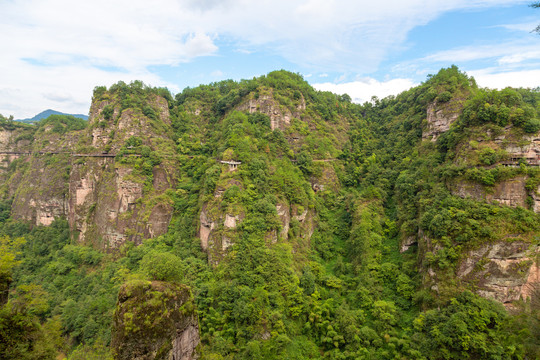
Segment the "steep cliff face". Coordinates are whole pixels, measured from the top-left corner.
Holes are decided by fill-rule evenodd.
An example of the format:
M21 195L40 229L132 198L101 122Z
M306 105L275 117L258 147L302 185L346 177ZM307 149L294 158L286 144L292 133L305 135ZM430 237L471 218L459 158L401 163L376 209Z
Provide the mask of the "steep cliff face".
M347 140L347 131L350 119L333 109L342 106L338 101L333 101L327 107L312 103L315 95L285 86L275 88L259 85L244 93L231 91L236 96L228 99L229 108L218 102L218 109L225 109L222 120L212 130L211 145L217 148L217 160L238 161L234 167L223 164L214 172L216 185L212 189L212 194L205 194L201 199L197 233L203 249L207 251L211 263L218 263L246 230L261 232L267 244L291 240L305 251L309 248L309 241L317 225L317 218L313 198L316 193L335 192L339 190L339 180L333 165ZM199 96L185 99L183 105L190 116L194 118L192 127L207 123L211 107L202 104ZM255 219L250 219L250 214L269 223L264 229L254 225ZM203 146L206 138L198 141ZM189 139L197 139L194 133ZM208 126L203 130L211 133ZM216 130L223 135L216 136Z
M457 120L463 108L463 103L464 99L453 99L447 102L434 101L427 106L427 125L422 134L422 139L427 140L436 141L441 134L449 130L451 125Z
M514 178L501 181L497 183L492 187L488 188L480 184L468 181L459 181L449 185L452 193L461 197L469 197L481 201L514 207L519 206L525 208L529 206L528 201L532 200L532 208L535 212L539 212L540 208L539 198L537 194L540 190L540 187L530 193L533 195L529 198L529 192L526 187L527 181L527 176L518 176Z
M495 299L507 305L513 301L528 297L532 291L535 283L540 282L540 270L538 266L537 259L540 248L537 244L526 243L519 241L512 242L506 241L502 241L492 244L487 244L477 249L468 252L458 266L457 276L464 281L469 283L477 288L477 292L482 296Z
M90 116L86 130L69 131L66 124L40 126L33 136L22 136L13 131L3 131L0 137L0 152L4 150L3 158L8 165L13 163L12 169L3 173L7 179L3 186L4 196L13 198L12 214L14 218L28 221L36 225L50 225L56 218L67 217L71 228L81 242L92 243L101 248L116 248L127 241L141 242L143 238L155 237L166 232L172 215L172 202L166 190L175 187L177 166L168 105L166 100L150 91L143 91L134 98L137 102L129 103L130 97L118 90L96 94L90 110Z
M45 155L41 156L37 155L30 159L27 171L20 175L20 181L17 185L17 189L14 194L12 210L13 217L24 220L36 225L50 225L55 219L66 215L68 206L67 201L68 182L70 167L70 160L69 155L54 155L54 162L50 162L50 156Z
M36 225L50 225L56 218L67 215L67 195L69 174L71 167L71 157L69 153L76 145L81 132L64 133L61 125L59 129L48 124L38 129L34 135L32 143L26 146L27 151L17 148L20 153L18 165L10 175L9 184L7 189L7 195L13 198L13 205L12 209L13 217L24 220Z
M192 296L188 288L182 285L163 282L136 281L124 285L120 290L114 318L111 346L115 359L122 360L190 360L198 358L197 350L200 342L198 320Z
M540 156L540 134L528 134L521 128L505 120L501 121L505 126L487 122L474 122L481 110L471 112L470 107L464 120L461 116L463 104L450 101L441 109L436 102L427 106L428 124L422 138L434 141L442 134L450 130L452 123L459 122L460 129L453 132L456 140L453 148L449 149L451 164L447 166L449 176L445 180L445 186L453 195L467 200L471 199L483 205L477 207L479 213L469 209L475 203L467 201L460 206L458 200L447 207L441 205L435 218L429 217L435 226L424 220L416 236L405 236L401 242L401 251L405 251L418 242L421 266L425 285L440 294L451 293L456 287L472 289L481 296L494 299L510 307L513 301L528 297L539 280L537 220L528 210L538 213L540 209L538 168ZM459 226L461 230L453 234L451 228L439 231L441 227L457 224L460 216ZM485 100L481 104L486 110L491 105ZM478 234L471 238L466 232ZM467 120L474 125L465 126ZM505 207L520 208L516 210L510 210ZM502 216L496 215L503 212L508 215Z
M300 94L297 102L293 106L292 110L288 107L281 104L274 98L272 89L265 89L259 91L256 98L253 94L245 101L236 108L240 111L246 111L250 113L259 112L269 116L271 129L273 130L277 129L284 130L290 125L293 118L299 119L306 108L306 103L304 97Z
M165 194L166 190L174 187L176 161L174 157L174 143L170 136L170 121L166 99L151 95L146 102L147 116L138 108L122 109L118 100L107 98L93 103L90 113L89 124L85 138L85 152L79 154L81 160L74 163L69 179L69 207L68 218L71 226L79 235L79 241L100 242L99 246L115 248L127 241L138 243L144 238L154 237L166 232L172 215L171 201Z
M9 178L13 175L9 168L18 161L22 162L28 159L24 154L30 152L32 143L34 130L29 127L19 125L15 126L5 127L0 126L0 183L4 185L0 187L4 197L12 197L15 190L14 185L20 180L19 177Z
M459 147L455 162L457 166L475 167L485 172L491 170L495 175L503 174L502 179L493 178L489 186L470 179L457 179L449 182L448 187L453 194L462 197L470 197L480 201L485 201L514 207L519 206L529 208L536 212L540 212L540 186L535 179L537 175L534 169L540 165L540 134L525 135L511 126L493 131L489 130Z
M235 179L233 174L229 174L226 166L220 166L224 172L224 178L218 184L212 198L203 204L199 217L199 237L201 241L201 247L208 252L209 258L209 262L216 263L221 260L238 235L236 230L238 225L242 222L245 216L246 209L241 204L229 201L228 195L223 195L229 190L228 194L236 189L241 190L242 184L238 179Z

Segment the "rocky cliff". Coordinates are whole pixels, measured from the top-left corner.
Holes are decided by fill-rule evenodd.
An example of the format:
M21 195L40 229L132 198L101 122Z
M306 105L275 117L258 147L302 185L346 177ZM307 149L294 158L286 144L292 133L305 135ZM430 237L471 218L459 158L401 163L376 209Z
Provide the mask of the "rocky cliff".
M301 239L297 245L307 247L317 224L317 216L312 198L316 192L330 192L339 190L339 181L334 166L339 166L336 158L347 139L346 129L349 125L347 119L336 115L333 125L314 110L301 91L295 91L292 97L284 98L277 89L260 86L243 97L235 107L225 114L224 124L239 122L221 130L229 139L223 139L226 144L237 144L238 140L231 140L236 128L245 127L239 123L244 121L264 126L264 140L258 140L250 145L250 154L242 154L242 149L223 146L221 155L222 163L213 167L216 184L212 193L203 195L198 220L198 235L203 249L207 251L211 263L218 264L245 229L244 221L249 213L258 212L257 217L261 217L274 224L262 230L267 243L272 244L282 240ZM275 183L272 189L255 188L253 180L248 176L255 168L268 179L275 177L280 184ZM192 115L197 118L199 124L204 123L204 106L187 98L184 105ZM254 191L274 193L274 197L263 205L253 204L245 200L254 195ZM288 184L288 175L298 179L298 184ZM298 168L298 163L310 177L308 182ZM279 154L276 159L267 155L272 151ZM225 163L230 160L237 161L237 165L232 166Z
M427 122L424 126L422 139L434 141L449 131L454 142L448 153L452 163L446 166L445 188L453 195L467 200L460 209L457 202L448 207L440 206L437 220L445 219L433 226L426 221L421 225L417 236L403 237L400 251L405 251L418 242L424 284L440 294L451 292L450 288L467 288L475 290L481 296L497 300L511 307L512 302L529 296L539 280L538 261L538 243L537 220L528 211L540 213L540 172L538 168L540 156L540 133L526 133L521 126L508 123L507 117L500 121L504 126L486 121L478 122L475 118L486 109L493 109L489 99L482 99L480 110L471 111L473 102L451 101L441 104L436 101L427 105ZM440 228L459 223L455 219L461 217L459 231L452 235L436 238ZM523 219L529 219L530 226L523 226ZM466 232L478 234L471 238ZM450 132L453 123L457 128ZM474 214L472 207L481 213ZM469 218L464 214L473 211ZM510 211L507 207L519 209ZM483 223L487 218L492 221Z
M427 116L426 120L427 124L422 134L422 139L427 140L436 141L441 134L449 130L451 125L457 120L461 113L463 106L464 99L453 99L453 100L446 102L435 101L427 105Z
M130 88L116 89L95 94L90 111L89 121L85 129L72 131L67 124L41 125L35 133L17 139L17 131L3 131L0 140L0 149L4 149L3 159L5 164L3 191L6 196L13 198L12 214L14 218L24 220L37 225L48 225L57 218L66 217L79 242L94 244L105 249L116 248L128 241L140 243L143 238L155 237L166 232L172 215L171 201L167 194L168 189L175 188L177 164L167 101L149 90L141 89L138 95L129 94Z
M127 241L139 243L144 238L154 237L166 232L172 215L172 207L165 191L175 187L177 163L174 156L174 142L171 137L169 113L166 100L155 95L149 95L144 105L134 108L122 109L118 100L105 96L93 102L90 113L89 126L81 141L85 151L80 154L70 173L67 215L71 226L79 235L79 241L91 241L102 239L104 246L115 248Z
M111 344L112 351L116 360L192 360L198 358L197 350L200 342L198 320L193 299L188 288L182 285L163 282L136 281L123 285L119 292L117 307L115 313Z

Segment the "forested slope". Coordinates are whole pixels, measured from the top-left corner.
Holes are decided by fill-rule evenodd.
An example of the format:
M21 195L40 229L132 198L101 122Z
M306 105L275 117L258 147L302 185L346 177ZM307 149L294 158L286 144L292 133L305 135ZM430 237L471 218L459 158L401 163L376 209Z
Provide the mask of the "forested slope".
M71 359L134 358L142 348L154 349L155 359L178 354L179 338L201 341L195 350L201 359L304 359L530 359L539 357L538 250L540 239L540 119L540 92L526 89L480 90L474 80L453 66L429 77L424 83L397 96L357 105L348 96L316 91L298 75L283 70L242 82L227 81L189 88L173 97L166 89L148 88L139 82L96 88L88 124L63 117L50 118L34 126L21 126L2 118L2 201L0 208L2 307L0 314L0 358L53 358L62 353ZM153 326L172 320L191 330L164 333L165 342L156 340L129 353L128 339L154 339Z

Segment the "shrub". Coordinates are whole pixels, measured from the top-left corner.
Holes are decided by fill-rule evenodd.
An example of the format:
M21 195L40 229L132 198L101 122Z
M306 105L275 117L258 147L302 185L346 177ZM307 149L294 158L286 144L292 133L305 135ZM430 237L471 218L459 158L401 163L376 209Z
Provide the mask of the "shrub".
M524 124L523 123L523 128L526 133L538 133L536 132L540 131L540 119L535 118L531 118L531 119L526 120Z
M452 94L448 91L444 91L438 95L437 98L438 102L443 102L441 103L447 102L452 98Z
M105 120L110 120L114 112L114 110L113 106L109 105L106 105L103 109L102 113Z
M171 253L165 252L150 252L144 256L141 262L141 270L149 277L153 280L162 281L180 282L183 277L183 262L179 257Z

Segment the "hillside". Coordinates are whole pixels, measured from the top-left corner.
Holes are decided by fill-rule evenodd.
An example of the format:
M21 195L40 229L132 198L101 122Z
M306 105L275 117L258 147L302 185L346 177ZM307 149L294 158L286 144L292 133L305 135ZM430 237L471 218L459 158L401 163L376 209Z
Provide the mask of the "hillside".
M68 114L60 112L55 110L49 109L47 109L34 116L31 118L20 119L14 120L19 122L31 124L36 123L41 120L45 119L52 115L68 115L85 120L89 120L87 115L79 114Z
M151 88L139 82L95 88L88 122L57 115L30 126L0 119L0 247L1 310L0 315L0 358L54 358L137 359L279 359L531 359L540 356L538 261L540 238L540 91L527 89L479 89L474 80L452 66L428 78L424 83L401 94L361 105L352 103L349 97L314 90L301 76L281 70L251 80L219 82L186 89L173 97L167 89Z

